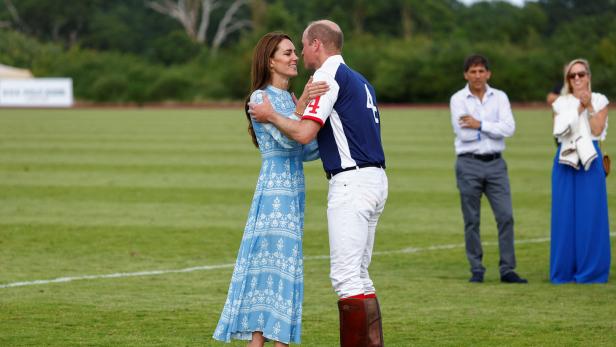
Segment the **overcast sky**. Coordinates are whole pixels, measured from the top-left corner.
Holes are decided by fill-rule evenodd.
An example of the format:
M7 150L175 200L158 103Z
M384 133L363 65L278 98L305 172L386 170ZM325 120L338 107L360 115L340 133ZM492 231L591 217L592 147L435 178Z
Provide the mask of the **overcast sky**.
M522 6L524 2L524 0L504 0L518 6ZM469 4L474 3L480 1L486 1L486 0L459 0L462 2L466 4ZM487 1L491 1L492 0L488 0Z

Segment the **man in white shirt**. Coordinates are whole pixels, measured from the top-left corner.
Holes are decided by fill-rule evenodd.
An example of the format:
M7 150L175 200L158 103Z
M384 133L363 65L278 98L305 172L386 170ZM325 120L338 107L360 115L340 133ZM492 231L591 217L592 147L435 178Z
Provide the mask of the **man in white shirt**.
M482 283L486 269L482 263L483 253L480 236L480 211L482 194L486 195L492 208L497 224L500 255L499 267L501 283L527 283L526 279L520 278L514 270L516 266L514 246L514 224L509 181L506 163L501 154L505 148L505 138L514 135L515 123L508 98L504 92L490 87L487 83L491 75L487 59L480 55L471 55L464 62L464 77L468 84L452 96L450 101L451 119L455 135L456 165L456 175L464 221L466 251L472 275L469 282Z

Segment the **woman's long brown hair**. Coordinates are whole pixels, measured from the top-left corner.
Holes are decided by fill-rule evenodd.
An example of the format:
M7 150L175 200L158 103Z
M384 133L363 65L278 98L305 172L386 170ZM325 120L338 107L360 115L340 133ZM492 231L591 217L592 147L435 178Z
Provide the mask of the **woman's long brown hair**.
M271 32L264 35L257 44L253 52L253 56L251 68L251 89L249 94L245 101L245 112L248 122L248 131L252 139L253 144L258 148L258 144L251 120L251 116L248 112L248 104L250 100L250 95L256 90L264 88L270 83L272 78L270 68L270 60L274 55L280 42L285 39L292 41L289 36L281 32Z

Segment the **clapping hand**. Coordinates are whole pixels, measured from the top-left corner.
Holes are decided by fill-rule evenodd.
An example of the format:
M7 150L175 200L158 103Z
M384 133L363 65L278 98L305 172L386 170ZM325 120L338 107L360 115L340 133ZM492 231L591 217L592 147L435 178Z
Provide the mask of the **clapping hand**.
M581 91L578 95L578 97L583 108L587 108L590 106L591 98L591 93L588 91Z

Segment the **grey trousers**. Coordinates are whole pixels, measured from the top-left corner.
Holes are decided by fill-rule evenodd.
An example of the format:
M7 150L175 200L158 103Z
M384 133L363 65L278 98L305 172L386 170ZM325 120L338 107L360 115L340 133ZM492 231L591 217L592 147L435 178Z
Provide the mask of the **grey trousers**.
M456 178L461 200L461 206L464 222L466 252L472 273L485 273L485 268L482 263L483 253L480 236L480 211L482 194L486 195L493 211L498 229L498 239L500 255L499 268L501 276L513 271L516 265L514 246L514 223L509 182L506 161L501 158L489 161L484 161L470 157L458 157L456 161Z

